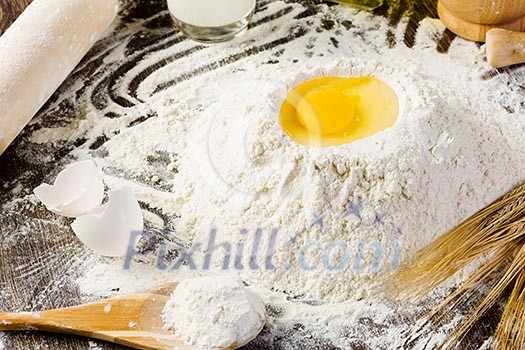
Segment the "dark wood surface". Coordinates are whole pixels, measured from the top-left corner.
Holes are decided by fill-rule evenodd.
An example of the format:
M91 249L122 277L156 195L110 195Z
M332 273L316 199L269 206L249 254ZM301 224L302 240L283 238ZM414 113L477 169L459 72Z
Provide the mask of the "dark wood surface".
M32 0L0 0L0 34L3 33L25 8Z
M96 156L110 136L102 135L93 142L80 138L74 141L48 144L36 144L29 141L31 133L43 127L51 128L69 125L89 103L102 112L112 103L125 110L137 103L133 98L137 83L153 71L177 58L169 58L159 62L148 71L142 72L128 86L128 94L122 97L116 89L120 78L138 64L147 54L181 41L180 35L174 30L162 0L130 0L123 2L122 21L112 36L100 41L39 114L36 119L0 158L0 309L7 311L27 311L76 305L80 299L79 289L73 282L92 255L72 235L67 221L51 214L41 206L26 199L36 185L53 178L63 165L71 160L70 151L77 147L88 147ZM427 16L436 17L434 0L396 0L387 3L374 13L388 18L391 26L396 26L403 16L408 16L408 25L401 44L411 47L414 43L420 20ZM329 339L309 339L308 328L298 326L274 336L266 334L247 348L254 349L337 349ZM4 337L6 349L56 349L67 350L90 349L87 340L65 336L45 335L29 332ZM497 323L497 312L489 314L464 341L463 349L477 349ZM30 0L0 0L1 33ZM290 34L288 38L246 51L243 55L225 61L219 65L244 58L259 50L269 50L285 44L301 33ZM446 54L455 36L447 31L436 40L435 54ZM128 60L120 63L108 58L113 48L124 41ZM307 8L301 18L315 15L318 11L318 1L300 1ZM202 65L180 79L190 79L212 69L211 66ZM132 174L123 169L114 169L122 176L128 176L136 181L145 181L139 174ZM287 335L303 336L304 341L295 345L287 343ZM385 45L395 45L396 37L388 31L385 35ZM512 70L487 71L487 77L503 74L512 75ZM356 341L354 349L368 349L365 343ZM123 349L109 344L101 344L102 349ZM132 123L140 123L150 116L143 116ZM11 203L8 209L1 207L2 203ZM276 20L281 14L277 14L266 21ZM311 30L330 30L330 28L311 28ZM111 118L119 118L118 114L107 114ZM259 8L268 2L259 0ZM165 84L177 84L176 79Z

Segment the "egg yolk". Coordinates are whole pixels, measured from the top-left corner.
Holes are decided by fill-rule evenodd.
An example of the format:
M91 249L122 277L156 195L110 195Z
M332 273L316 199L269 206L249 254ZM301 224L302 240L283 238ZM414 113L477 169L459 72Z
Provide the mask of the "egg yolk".
M399 108L398 98L392 88L383 82L375 78L366 76L357 78L325 77L308 81L290 90L286 99L282 106L279 121L281 126L288 135L297 142L303 145L320 147L344 145L372 135L393 126L398 118Z

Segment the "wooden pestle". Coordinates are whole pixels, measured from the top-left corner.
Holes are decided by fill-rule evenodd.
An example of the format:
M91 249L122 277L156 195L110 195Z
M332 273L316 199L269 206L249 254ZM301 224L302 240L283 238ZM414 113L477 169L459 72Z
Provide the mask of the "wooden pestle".
M486 48L488 61L490 65L496 68L499 68L521 63L525 63L525 32L517 32L501 29L492 29L487 33L486 40Z
M525 31L525 1L521 0L439 0L438 7L438 12L441 19L450 30L456 34L466 39L480 42L484 42L488 31L495 28L500 28L515 31Z

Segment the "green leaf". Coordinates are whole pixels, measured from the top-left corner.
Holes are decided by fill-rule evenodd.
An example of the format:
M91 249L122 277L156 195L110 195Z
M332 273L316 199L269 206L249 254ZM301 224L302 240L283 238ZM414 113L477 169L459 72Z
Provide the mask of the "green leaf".
M383 5L384 1L385 0L330 0L331 2L335 2L351 7L363 10L370 11L374 10L378 8Z

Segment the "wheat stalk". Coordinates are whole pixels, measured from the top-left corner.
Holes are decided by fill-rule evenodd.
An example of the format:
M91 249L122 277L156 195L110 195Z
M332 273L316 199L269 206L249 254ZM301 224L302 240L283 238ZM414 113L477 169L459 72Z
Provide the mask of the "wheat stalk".
M464 319L441 347L443 349L453 349L466 333L504 294L508 288L513 288L504 310L495 338L498 350L525 349L525 184L509 193L499 200L477 213L453 230L422 249L411 264L402 268L390 279L390 283L402 297L412 300L419 300L458 272L479 259L485 258L486 262L475 271L448 297L428 315L427 321L435 320L440 321L453 310L470 298L475 290L491 276L498 275L496 280L490 286L490 290Z
M512 271L517 274L515 281L514 287L503 312L502 317L495 336L498 341L498 347L500 350L521 349L525 346L525 275L524 271L525 261L525 248L522 248L513 263L513 268L509 268L509 272Z

